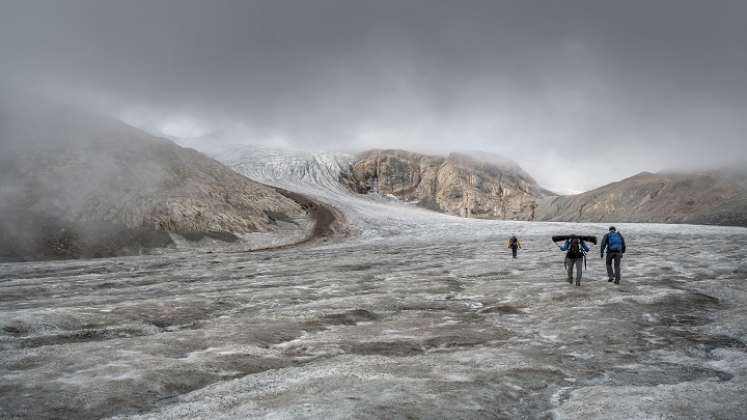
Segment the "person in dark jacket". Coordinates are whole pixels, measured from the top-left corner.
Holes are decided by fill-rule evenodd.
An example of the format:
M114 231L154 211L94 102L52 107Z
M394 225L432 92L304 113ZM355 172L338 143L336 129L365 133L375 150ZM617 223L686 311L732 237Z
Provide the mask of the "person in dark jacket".
M515 235L512 235L508 242L508 247L512 250L512 254L513 258L517 258L517 253L519 248L520 250L521 246L521 245L518 239Z
M590 249L582 239L574 235L565 241L564 245L559 247L561 251L567 251L565 261L565 265L567 272L567 278L569 283L573 284L573 270L575 265L576 271L576 286L580 286L580 282L582 275L583 262L586 254Z
M620 283L621 275L621 271L620 270L622 257L626 250L626 247L624 237L618 232L614 226L611 226L608 233L604 235L601 244L601 258L604 258L605 247L607 251L606 260L606 267L608 275L608 282Z

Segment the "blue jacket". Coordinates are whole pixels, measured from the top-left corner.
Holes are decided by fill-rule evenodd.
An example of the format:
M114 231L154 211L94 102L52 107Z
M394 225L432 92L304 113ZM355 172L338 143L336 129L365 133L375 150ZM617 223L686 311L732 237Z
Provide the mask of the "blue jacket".
M560 248L561 251L568 251L570 248L570 239L567 239L564 244ZM585 251L583 252L589 252L590 248L586 245L584 241L580 241L581 248Z
M605 234L602 240L601 245L600 251L602 255L604 255L605 247L606 249L609 243L609 234ZM626 251L625 239L624 239L623 235L618 232L616 233L620 235L622 248L619 252L621 252L624 254ZM610 252L609 249L608 252Z

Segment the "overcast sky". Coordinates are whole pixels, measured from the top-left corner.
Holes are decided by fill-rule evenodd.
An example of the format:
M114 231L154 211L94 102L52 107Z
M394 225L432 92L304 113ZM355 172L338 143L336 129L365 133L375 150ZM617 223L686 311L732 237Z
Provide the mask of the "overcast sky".
M68 1L0 0L0 83L49 93L104 110L150 130L176 136L204 136L205 141L245 141L326 150L359 150L371 147L393 147L435 152L484 150L514 159L548 188L563 192L586 190L645 170L706 167L747 161L747 1L476 1L340 0L251 1L191 0Z

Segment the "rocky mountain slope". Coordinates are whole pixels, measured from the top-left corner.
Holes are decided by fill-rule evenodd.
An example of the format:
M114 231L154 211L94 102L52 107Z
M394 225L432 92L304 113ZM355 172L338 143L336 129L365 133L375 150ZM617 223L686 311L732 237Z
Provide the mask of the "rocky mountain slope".
M680 172L644 173L577 195L559 196L541 188L532 177L511 161L483 154L478 155L452 154L446 157L428 155L398 150L371 150L356 156L343 180L355 192L388 194L423 207L465 217L566 222L618 222L677 223L747 226L747 172L738 169L698 172Z
M743 172L731 170L696 173L649 173L645 172L582 194L568 196L548 197L540 201L535 214L537 220L554 221L679 223L747 226L747 177Z
M156 138L117 121L65 107L34 103L0 103L0 235L3 239L0 256L7 258L104 256L136 251L143 247L167 246L172 242L170 232L178 232L193 240L208 236L226 240L236 239L235 234L274 231L279 221L302 222L310 217L300 204L272 189L238 174L216 161L194 150L180 147L168 140Z
M354 161L346 181L355 192L362 193L376 192L393 195L402 200L414 202L423 207L465 217L479 217L518 220L534 220L537 201L553 193L542 189L530 176L512 162L480 159L468 155L452 153L446 157L428 155L398 150L371 150L361 154Z

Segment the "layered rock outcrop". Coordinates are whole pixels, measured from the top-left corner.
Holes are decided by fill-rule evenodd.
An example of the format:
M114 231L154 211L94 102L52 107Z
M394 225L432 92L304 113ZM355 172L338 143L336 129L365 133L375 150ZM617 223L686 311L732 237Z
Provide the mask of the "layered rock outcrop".
M428 155L398 150L372 150L359 155L353 164L346 181L355 192L362 193L376 192L395 196L402 200L414 202L423 207L465 217L493 218L519 220L534 220L538 200L551 194L539 187L533 179L516 165L508 161L483 160L464 154L453 153L446 157Z
M698 172L643 173L578 195L559 196L541 188L530 176L514 163L484 155L478 156L451 154L447 157L427 155L399 150L371 150L359 155L352 164L349 175L344 180L354 192L392 195L402 200L416 203L421 206L459 216L468 217L566 222L602 222L681 223L747 226L747 172L738 169Z

